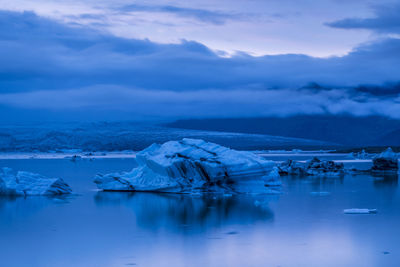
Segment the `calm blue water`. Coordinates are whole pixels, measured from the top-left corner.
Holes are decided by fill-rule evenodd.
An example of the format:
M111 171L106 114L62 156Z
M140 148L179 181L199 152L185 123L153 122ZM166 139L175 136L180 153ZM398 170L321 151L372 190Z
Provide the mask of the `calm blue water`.
M258 196L208 197L162 194L138 193L108 193L96 191L92 179L96 173L129 170L135 165L132 159L100 159L92 161L84 160L75 163L65 159L31 160L0 160L0 166L40 173L44 175L64 178L78 194L72 197L53 199L44 197L16 198L0 198L0 266L144 266L397 266L400 261L400 202L397 177L346 176L342 179L315 179L284 178L283 194L276 196ZM378 208L377 215L346 215L342 213L344 208ZM331 194L320 196L310 193L321 191Z

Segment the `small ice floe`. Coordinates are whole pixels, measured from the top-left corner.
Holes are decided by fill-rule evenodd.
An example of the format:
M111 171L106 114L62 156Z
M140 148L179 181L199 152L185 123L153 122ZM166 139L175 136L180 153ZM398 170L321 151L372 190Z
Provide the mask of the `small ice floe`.
M320 191L314 191L316 192L311 192L309 193L313 196L327 196L331 194L330 192Z
M267 175L263 176L261 179L264 181L265 185L266 186L270 194L277 193L277 194L281 193L282 182L280 178L279 169L276 167L274 167L271 172Z
M33 173L23 171L19 171L14 175L11 168L3 168L0 172L0 195L15 196L45 195L51 196L52 195L70 194L72 191L68 184L65 183L62 179L56 178L49 178Z
M370 156L364 149L360 152L352 152L347 155L347 158L352 159L366 159L370 158Z
M388 171L393 172L397 172L399 168L398 165L398 156L390 147L373 159L373 167L370 169L373 171L384 171L382 172Z
M346 214L375 214L377 213L377 209L358 208L353 208L349 209L345 209L342 211Z
M304 152L300 149L292 149L292 153L299 154L297 153L301 153Z
M271 172L267 175L264 176L260 179L263 179L265 183L265 186L270 187L275 187L280 186L282 185L282 181L280 179L279 169L276 167L274 167Z
M230 235L236 235L240 233L236 231L228 231L230 232L226 232L225 234Z
M201 140L186 138L180 141L170 141L160 145L156 143L136 154L136 161L139 166L128 172L97 175L94 181L100 189L111 191L151 191L177 193L202 193L206 192L225 193L252 193L256 191L260 193L269 193L267 186L277 182L280 178L278 171L274 169L275 163L253 153L244 151L238 151L212 143Z

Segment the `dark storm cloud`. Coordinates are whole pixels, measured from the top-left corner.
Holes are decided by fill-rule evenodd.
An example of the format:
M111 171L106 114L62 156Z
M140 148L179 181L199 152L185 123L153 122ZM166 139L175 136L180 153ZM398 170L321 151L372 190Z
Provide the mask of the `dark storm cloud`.
M332 27L346 29L365 29L370 30L381 33L400 33L400 3L389 5L377 5L373 7L375 15L375 17L369 18L348 18L328 23L326 24Z
M361 85L355 88L354 87L355 91L366 93L376 96L387 97L391 97L400 95L400 83L389 83L380 86L378 85Z
M385 93L380 94L380 85L391 82L396 83L400 76L400 39L386 39L360 46L344 57L318 58L295 54L255 57L240 52L229 58L221 57L205 46L197 42L184 40L178 44L160 44L145 40L119 38L105 33L78 26L66 26L28 12L20 13L1 11L0 18L0 105L23 109L44 109L74 112L99 110L117 115L125 112L137 116L233 116L284 115L299 113L315 114L320 113L351 113L357 115L381 114L394 117L400 114L399 99L396 89L390 91L390 97ZM311 90L297 89L313 83L319 85ZM361 89L360 84L379 86L371 89Z

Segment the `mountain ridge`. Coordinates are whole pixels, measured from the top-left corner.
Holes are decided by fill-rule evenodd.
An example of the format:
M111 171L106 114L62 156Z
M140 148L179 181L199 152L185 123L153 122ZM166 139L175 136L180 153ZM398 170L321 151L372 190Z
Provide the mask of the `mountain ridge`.
M400 120L377 116L357 117L345 115L336 116L332 115L299 115L287 117L265 117L243 118L223 118L201 119L186 119L164 124L164 126L186 129L244 133L263 134L295 138L301 138L328 142L340 144L346 146L372 146L376 145L381 146L400 144Z

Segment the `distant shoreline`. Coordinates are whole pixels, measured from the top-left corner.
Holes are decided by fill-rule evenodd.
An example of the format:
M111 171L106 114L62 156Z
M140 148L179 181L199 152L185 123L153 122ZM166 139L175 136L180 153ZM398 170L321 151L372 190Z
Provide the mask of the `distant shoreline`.
M101 159L122 158L120 159L129 158L135 158L137 152L99 152L91 153L87 152L77 153L58 153L40 152L34 153L36 152L4 152L0 153L0 160L11 159L63 159L74 160L82 159L86 160L95 159Z
M0 152L0 160L15 159L65 159L73 161L83 160L100 159L109 159L116 158L123 159L136 158L136 154L140 151L118 151L108 152L102 151L104 152L75 152L77 153L61 152ZM278 150L276 151L249 151L254 153L267 159L274 157L278 157L286 158L292 156L293 158L300 157L330 157L335 158L340 157L344 157L348 155L348 153L338 153L330 151L329 152L319 151L282 151ZM355 161L359 162L363 161L368 162L372 160L370 159L363 160L357 159L337 159L333 161L346 162Z

